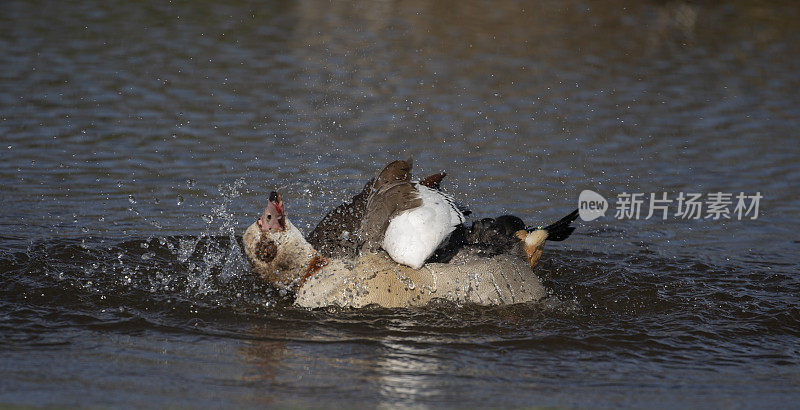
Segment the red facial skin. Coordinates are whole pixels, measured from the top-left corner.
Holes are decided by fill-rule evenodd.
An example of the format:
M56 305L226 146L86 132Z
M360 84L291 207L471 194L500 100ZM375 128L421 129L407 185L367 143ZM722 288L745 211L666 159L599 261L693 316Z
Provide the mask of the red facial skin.
M267 206L263 214L257 222L263 233L268 233L283 232L286 228L284 204L279 193L273 191L270 195L270 198Z

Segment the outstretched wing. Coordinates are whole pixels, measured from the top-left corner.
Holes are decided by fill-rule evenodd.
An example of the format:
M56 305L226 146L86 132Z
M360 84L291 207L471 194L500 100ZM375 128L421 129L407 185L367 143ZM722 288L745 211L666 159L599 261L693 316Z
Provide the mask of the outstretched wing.
M392 184L383 185L381 189L373 193L367 201L366 211L361 223L358 235L362 244L374 250L378 247L383 239L384 234L391 220L402 212L422 206L422 200L411 182L397 182Z

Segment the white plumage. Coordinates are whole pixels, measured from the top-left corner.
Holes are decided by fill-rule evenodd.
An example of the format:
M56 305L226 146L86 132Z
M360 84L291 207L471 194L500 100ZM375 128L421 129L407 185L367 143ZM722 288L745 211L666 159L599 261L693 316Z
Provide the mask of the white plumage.
M424 263L449 236L458 224L464 223L464 215L458 208L451 197L439 191L414 183L419 196L422 200L422 206L402 212L391 220L385 232L381 247L397 262L418 269L422 267Z

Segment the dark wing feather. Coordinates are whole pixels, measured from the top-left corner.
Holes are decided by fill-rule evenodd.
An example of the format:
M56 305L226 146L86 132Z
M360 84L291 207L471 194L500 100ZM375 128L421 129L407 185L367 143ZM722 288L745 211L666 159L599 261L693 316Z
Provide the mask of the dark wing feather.
M420 180L418 184L434 189L440 189L441 182L443 178L447 175L446 172L441 172L434 174L430 175Z
M377 249L392 218L405 211L422 206L422 201L413 185L409 182L398 182L393 184L383 185L380 190L376 191L368 198L366 209L359 231L359 237L360 245L365 245L372 249Z
M324 256L338 258L353 258L357 253L358 245L356 236L366 209L368 196L372 191L375 178L369 180L360 193L354 196L350 202L342 204L328 213L308 236L307 241ZM345 236L345 232L350 233Z

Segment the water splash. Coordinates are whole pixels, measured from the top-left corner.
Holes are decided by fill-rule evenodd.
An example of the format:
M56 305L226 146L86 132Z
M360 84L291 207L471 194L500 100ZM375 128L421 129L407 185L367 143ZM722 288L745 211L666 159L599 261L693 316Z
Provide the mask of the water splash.
M249 266L242 255L237 236L239 226L237 215L230 210L232 202L241 196L243 189L247 186L245 178L239 178L230 184L221 184L217 188L220 195L212 206L209 213L202 216L206 222L205 231L200 234L197 240L182 242L180 252L184 259L189 255L196 252L201 239L207 237L226 238L222 241L212 241L212 246L204 248L200 263L193 263L188 273L188 284L187 291L202 295L219 292L219 288L212 285L217 284L224 284L235 278L245 274L249 271ZM186 185L193 185L193 180L188 180Z

